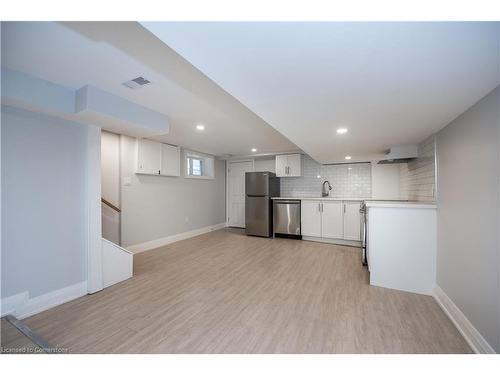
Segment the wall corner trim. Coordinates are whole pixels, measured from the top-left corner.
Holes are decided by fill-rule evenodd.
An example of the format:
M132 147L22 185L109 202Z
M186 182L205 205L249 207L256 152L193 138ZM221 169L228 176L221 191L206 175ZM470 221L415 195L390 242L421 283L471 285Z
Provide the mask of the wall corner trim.
M125 247L129 250L135 254L146 251L151 250L179 241L190 238L224 228L227 226L225 222L217 224L173 235L134 245Z
M434 298L453 323L476 354L496 354L494 350L463 313L437 284L434 289Z
M2 317L6 315L11 314L19 319L23 319L83 296L87 294L87 280L79 283L41 295L30 299L28 291L2 299Z

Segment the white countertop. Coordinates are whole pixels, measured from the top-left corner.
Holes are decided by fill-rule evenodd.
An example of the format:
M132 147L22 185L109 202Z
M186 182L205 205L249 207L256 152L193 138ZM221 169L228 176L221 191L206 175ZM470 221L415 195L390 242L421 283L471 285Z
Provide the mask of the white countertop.
M372 198L351 198L331 197L321 197L317 196L319 197L273 197L270 199L277 200L320 200L341 201L362 201L367 200Z
M437 208L436 202L421 202L402 200L382 200L374 198L366 198L356 197L352 198L332 197L286 197L273 197L270 199L277 200L304 200L327 201L365 201L367 207L375 207L398 208L422 208L433 209Z
M319 200L342 201L373 201L390 203L408 203L408 200L401 200L397 199L391 200L385 200L373 198L354 197L350 198L336 197L322 197L318 196L314 197L296 197L287 196L283 197L273 197L270 199L279 200Z
M431 209L436 209L437 207L436 202L426 202L404 201L381 201L374 200L365 202L368 208L408 208Z

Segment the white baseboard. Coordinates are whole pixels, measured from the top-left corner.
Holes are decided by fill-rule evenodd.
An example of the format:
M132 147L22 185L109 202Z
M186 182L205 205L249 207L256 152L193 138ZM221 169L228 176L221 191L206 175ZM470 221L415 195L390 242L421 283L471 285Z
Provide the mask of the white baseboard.
M27 291L18 294L1 299L1 317L8 315L15 315L16 309L20 306L24 305L29 299L29 294Z
M456 327L476 354L496 354L494 350L458 307L454 303L439 286L436 285L434 291L434 298Z
M346 246L355 247L359 247L361 246L361 242L352 240L334 239L308 236L302 236L302 240L317 242L327 243L332 244Z
M218 224L197 229L173 235L150 241L130 246L127 246L127 249L133 252L134 254L149 250L155 249L181 240L187 239L203 234L213 231L221 229L226 227L226 222Z
M2 316L9 314L13 315L19 319L23 319L54 307L80 297L87 294L87 282L86 281L32 298L29 298L29 293L25 292L9 297L2 299Z

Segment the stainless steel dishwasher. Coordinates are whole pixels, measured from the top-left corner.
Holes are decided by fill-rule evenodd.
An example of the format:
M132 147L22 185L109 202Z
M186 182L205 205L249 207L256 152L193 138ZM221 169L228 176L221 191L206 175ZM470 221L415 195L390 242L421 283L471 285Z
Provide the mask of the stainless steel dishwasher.
M287 237L301 239L301 200L275 199L273 205L273 221L274 235L277 236Z

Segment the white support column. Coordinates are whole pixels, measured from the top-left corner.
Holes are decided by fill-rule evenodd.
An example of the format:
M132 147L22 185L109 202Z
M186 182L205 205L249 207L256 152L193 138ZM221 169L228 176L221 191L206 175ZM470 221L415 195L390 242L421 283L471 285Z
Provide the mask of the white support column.
M87 162L87 216L88 229L87 250L87 277L88 293L91 294L103 289L102 247L101 210L101 129L93 125L88 125L87 141L88 145Z

